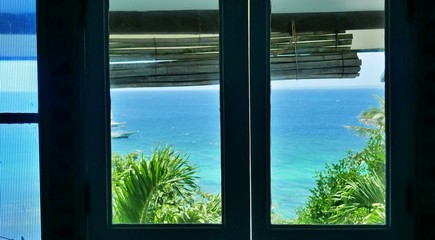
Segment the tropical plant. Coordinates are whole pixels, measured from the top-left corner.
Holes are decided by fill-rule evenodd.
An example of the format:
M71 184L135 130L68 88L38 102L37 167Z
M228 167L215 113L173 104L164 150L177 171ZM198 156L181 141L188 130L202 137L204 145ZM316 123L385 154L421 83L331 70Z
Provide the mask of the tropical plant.
M359 114L360 122L367 126L357 126L347 127L353 130L359 135L368 137L367 144L364 149L358 152L349 151L347 156L336 163L325 165L325 169L316 173L316 187L310 190L311 193L306 204L296 210L297 216L295 222L301 224L380 224L385 222L385 123L384 100L375 95L381 106L378 108L372 108Z
M216 223L221 221L221 207L219 195L203 193L196 183L197 178L195 175L197 172L196 168L188 164L187 155L180 156L171 146L167 146L163 148L157 147L150 158L143 156L139 159L137 154L128 154L124 157L115 154L113 158L112 175L113 210L113 223L137 224L158 223L199 223L203 222L212 223Z
M337 212L335 208L346 203L344 197L342 200L336 196L351 182L357 181L366 171L366 169L359 158L355 157L354 153L349 151L347 157L340 160L336 163L330 164L326 164L324 170L316 172L316 187L310 190L311 193L306 204L296 210L297 216L296 223L303 224L329 224L333 223Z
M344 203L334 208L335 213L331 223L335 223L339 224L343 223L364 224L377 224L385 222L385 203L386 191L384 179L375 174L370 174L357 179L356 181L351 181L340 191L335 196L335 201ZM353 214L357 212L363 214Z
M126 155L124 157L116 153L113 153L112 160L112 183L118 183L121 178L123 174L125 174L130 167L135 164L138 158L138 153L129 153Z
M189 194L189 197L182 198L177 201L169 200L164 204L155 205L152 211L154 215L153 223L197 223L206 224L221 223L221 198L219 194L213 194L197 191Z
M358 115L359 122L366 126L344 126L354 131L357 135L366 137L371 136L377 134L383 135L385 131L385 100L378 95L374 95L378 102L380 107L372 107L368 110L364 111Z

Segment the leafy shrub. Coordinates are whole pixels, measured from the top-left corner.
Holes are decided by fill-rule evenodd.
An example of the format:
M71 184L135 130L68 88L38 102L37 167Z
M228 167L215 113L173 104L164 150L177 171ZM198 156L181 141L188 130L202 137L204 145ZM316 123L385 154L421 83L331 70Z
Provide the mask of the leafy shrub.
M142 155L139 159L138 154L128 154L124 157L116 154L112 157L113 223L139 224L166 223L217 223L221 222L221 204L220 196L215 194L204 193L196 183L197 177L195 176L197 172L196 168L188 164L187 155L182 156L173 150L171 146L167 146L161 149L158 146L154 151L152 156L148 158Z
M380 108L372 108L364 112L359 115L360 121L370 127L348 127L355 131L358 135L368 136L367 144L363 150L359 152L355 152L349 151L346 157L333 164L326 164L324 170L316 172L316 187L310 190L311 193L306 204L296 210L297 216L294 223L305 224L381 224L385 223L385 137L385 125L384 102L381 98L377 97L381 106Z

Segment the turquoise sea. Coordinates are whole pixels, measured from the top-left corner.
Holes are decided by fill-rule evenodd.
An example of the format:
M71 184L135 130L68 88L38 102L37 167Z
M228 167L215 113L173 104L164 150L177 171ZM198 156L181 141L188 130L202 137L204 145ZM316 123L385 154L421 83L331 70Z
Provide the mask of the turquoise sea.
M372 106L379 106L373 94L383 96L383 88L304 88L300 89L272 89L271 146L272 172L272 199L274 211L286 217L294 217L296 208L306 201L309 191L315 184L314 176L316 171L323 169L325 163L335 162L344 157L349 149L357 150L362 149L366 140L357 136L343 126L350 125L359 125L357 115L362 111ZM126 123L123 131L136 132L127 139L112 139L112 151L122 154L137 152L149 155L157 145L171 145L182 154L188 154L190 162L199 168L199 183L204 191L217 193L221 192L220 151L219 90L167 90L155 89L120 89L111 91L112 115L113 121Z

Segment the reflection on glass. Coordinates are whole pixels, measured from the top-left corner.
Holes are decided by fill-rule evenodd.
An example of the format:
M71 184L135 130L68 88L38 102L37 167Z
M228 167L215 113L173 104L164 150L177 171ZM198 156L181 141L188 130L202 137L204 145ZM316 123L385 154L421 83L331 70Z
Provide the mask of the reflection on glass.
M0 125L0 237L7 239L41 239L40 193L39 184L39 165L38 128L37 124L28 124L24 125Z
M13 3L13 4L3 0L0 4L0 77L0 113L11 112L17 112L36 113L38 109L37 94L37 74L36 51L36 25L35 0L25 0L25 4Z
M0 59L0 109L0 113L22 112L29 113L35 113L38 111L37 86L37 60L4 60Z
M208 6L213 6L212 10L194 6L177 8L177 5L165 0L163 6L170 6L172 10L154 9L163 1L143 2L139 5L118 4L122 1L111 0L110 19L110 55L112 166L112 220L114 224L170 224L187 223L216 224L221 223L221 190L219 86L219 46L217 1L209 1Z
M383 22L367 21L367 26L352 25L349 21L335 21L337 13L343 19L383 15L383 1L373 1L366 5L355 2L344 7L338 3L326 6L315 6L320 13L311 13L309 5L286 5L279 1L273 1L271 46L271 164L272 224L349 224L353 225L374 224L386 224L385 145L385 123L383 74L384 70L383 35ZM287 23L288 28L282 28L282 19L293 19Z

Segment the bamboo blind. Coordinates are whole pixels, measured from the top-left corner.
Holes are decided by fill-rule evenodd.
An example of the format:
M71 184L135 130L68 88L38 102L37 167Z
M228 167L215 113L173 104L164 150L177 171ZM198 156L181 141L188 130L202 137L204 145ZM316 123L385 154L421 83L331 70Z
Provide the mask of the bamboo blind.
M110 58L110 77L111 87L145 87L168 86L187 86L219 84L219 35L190 35L180 34L162 35L130 34L128 35L111 35L109 44ZM326 32L317 32L313 33L300 33L296 36L280 33L271 33L271 80L307 79L350 78L356 78L359 74L361 62L356 53L351 52L352 35L342 32L338 33Z

